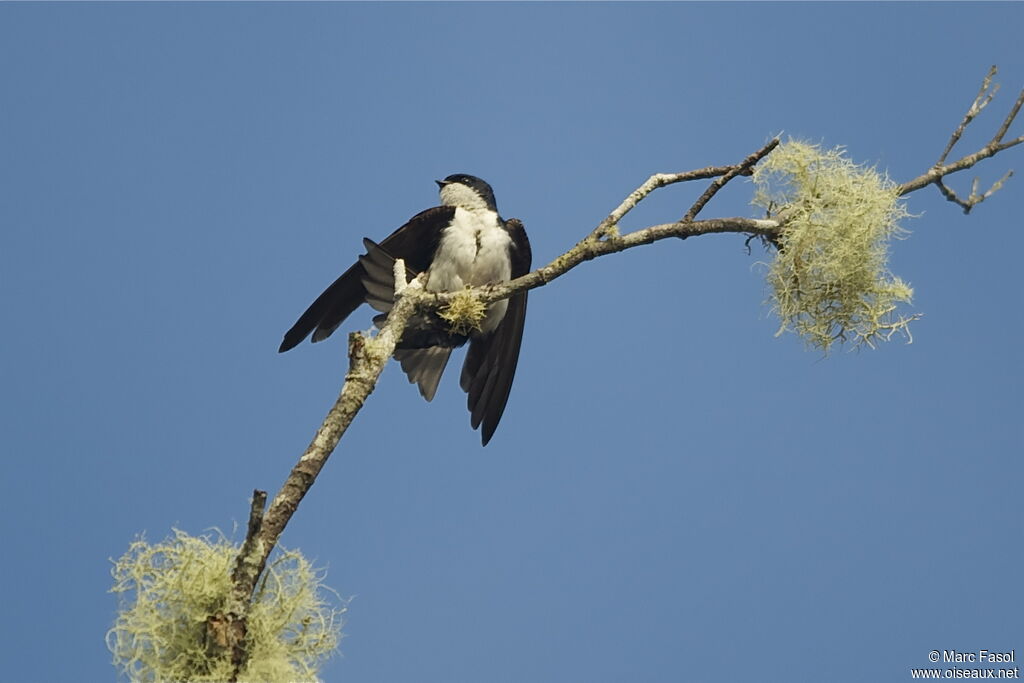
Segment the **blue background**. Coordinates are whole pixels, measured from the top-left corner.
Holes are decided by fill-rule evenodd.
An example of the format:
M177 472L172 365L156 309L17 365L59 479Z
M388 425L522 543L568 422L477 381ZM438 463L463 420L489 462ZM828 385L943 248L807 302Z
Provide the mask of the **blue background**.
M4 575L3 655L8 680L99 681L115 677L103 639L115 615L108 565L140 531L157 541L175 526L194 533L244 522L252 488L277 489L336 396L345 370L345 334L278 356L279 338L311 300L360 253L362 236L380 237L436 200L435 178L466 171L492 182L503 214L524 219L539 266L569 248L650 174L735 162L778 133L839 145L903 182L933 164L993 62L1005 89L965 137L964 153L987 142L1024 82L1023 4L303 4L114 4L0 5L0 273ZM778 338L763 303L763 251L734 235L665 242L589 263L532 295L520 367L507 412L491 445L481 450L452 370L428 405L392 365L282 538L327 568L328 583L351 600L342 652L322 672L326 681L904 681L936 649L1024 651L1021 386L1020 238L1023 178L966 216L931 188L909 196L911 238L893 246L892 269L916 288L914 342L824 358L791 335ZM629 229L678 218L704 185L663 189L628 218ZM749 182L737 181L701 214L755 216ZM986 184L1024 161L1018 147L976 170ZM342 330L367 329L371 312L362 308ZM951 181L966 191L974 170Z

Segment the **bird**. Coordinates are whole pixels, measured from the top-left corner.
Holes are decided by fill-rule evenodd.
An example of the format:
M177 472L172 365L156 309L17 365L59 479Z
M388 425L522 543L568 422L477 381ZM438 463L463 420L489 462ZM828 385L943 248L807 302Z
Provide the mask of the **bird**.
M425 290L439 292L454 292L469 287L510 281L531 271L532 249L521 221L502 219L498 212L494 191L488 183L472 174L456 173L437 181L441 203L415 215L378 244L364 237L366 253L321 293L285 334L278 352L291 350L312 334L312 343L326 339L365 302L382 313L373 320L379 325L394 303L394 260L404 259L408 279L426 273ZM414 316L399 341L394 355L411 383L417 384L421 395L431 402L452 350L469 343L460 378L460 386L467 394L472 429L480 428L483 447L491 440L505 409L517 367L527 308L526 290L489 305L479 326L467 334L456 333L434 313Z

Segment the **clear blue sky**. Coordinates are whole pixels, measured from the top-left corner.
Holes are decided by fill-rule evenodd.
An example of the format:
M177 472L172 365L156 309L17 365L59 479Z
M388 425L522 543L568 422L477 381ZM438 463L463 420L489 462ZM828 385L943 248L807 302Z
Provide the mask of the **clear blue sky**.
M993 62L1005 88L965 141L986 141L1024 83L1023 4L108 4L0 4L0 272L3 495L5 679L27 681L100 681L114 678L103 638L114 617L108 564L140 531L156 541L176 527L195 533L244 522L252 488L276 490L336 396L345 368L343 335L278 356L277 345L300 311L361 252L360 237L380 237L436 200L435 178L468 171L492 182L503 214L524 219L538 264L570 247L649 174L735 162L778 132L835 145L905 181L932 165ZM910 196L912 237L895 245L891 267L916 288L914 342L822 358L793 336L774 338L761 272L737 235L668 242L591 263L532 295L519 372L502 425L486 450L471 428L454 372L430 405L391 367L282 539L327 567L328 583L351 601L342 653L323 672L326 681L697 681L905 681L933 649L1024 651L1024 541L1020 256L1023 175L967 218L932 189ZM679 217L702 186L664 190L631 218L631 228ZM749 183L736 182L704 211L707 216L753 215ZM1016 148L978 171L986 182L1024 164L1024 150ZM344 329L366 329L371 312L362 308Z

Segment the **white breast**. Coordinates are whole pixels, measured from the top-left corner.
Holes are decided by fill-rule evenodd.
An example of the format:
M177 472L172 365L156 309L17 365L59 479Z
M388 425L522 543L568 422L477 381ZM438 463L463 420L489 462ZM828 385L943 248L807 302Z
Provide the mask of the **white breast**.
M475 286L509 280L511 276L509 254L511 239L507 232L499 225L497 214L492 211L469 211L457 206L451 225L444 230L429 273L427 289L433 291L456 291L468 286ZM506 300L492 304L481 327L484 332L492 331L503 318L507 305Z

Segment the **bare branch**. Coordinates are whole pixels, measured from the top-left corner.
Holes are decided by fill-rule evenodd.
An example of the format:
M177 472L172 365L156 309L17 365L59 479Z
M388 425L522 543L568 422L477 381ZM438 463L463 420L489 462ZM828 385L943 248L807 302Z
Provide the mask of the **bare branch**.
M1007 173L988 190L979 194L976 179L968 197L963 199L943 181L946 176L972 167L981 161L1009 148L1024 142L1024 135L1004 142L1003 138L1008 131L1024 103L1024 90L1022 90L1003 122L989 143L976 152L964 156L952 163L946 163L946 158L960 139L964 131L982 109L990 103L998 90L998 84L992 86L991 81L998 71L993 65L983 81L981 89L959 125L954 131L945 149L936 164L924 174L900 186L900 194L905 195L934 184L946 199L955 203L962 207L965 213L1003 187L1004 182L1012 176L1012 170Z
M986 193L979 198L979 202L989 197L997 191L1001 189L1006 181L1014 175L1014 171L1010 169L997 181L993 185Z
M985 77L980 90L961 122L953 133L944 150L935 165L942 166L951 150L959 140L968 125L992 100L999 88L999 83L988 93L992 79L997 73L997 67L993 65Z
M716 179L691 207L683 218L681 222L691 222L704 207L724 185L738 175L750 175L754 166L763 158L779 145L780 140L776 137L760 149L747 157L740 163L732 167L730 171Z
M941 180L936 181L936 186L946 199L957 204L962 207L965 214L969 214L973 207L990 196L1003 187L1005 181L1014 175L1013 169L1009 170L983 194L978 194L978 189L980 182L979 178L973 179L971 190L969 196L965 199L961 199L956 193Z
M586 237L584 241L601 239L611 232L621 219L649 194L659 188L676 183L710 178L726 175L736 167L730 166L707 167L702 169L679 173L667 174L655 174L651 176L639 187L631 193Z
M1024 90L1022 90L1000 128L997 132L992 141L994 143L1000 143L1020 110L1024 100ZM1024 137L1018 138L1016 142L1020 142Z

